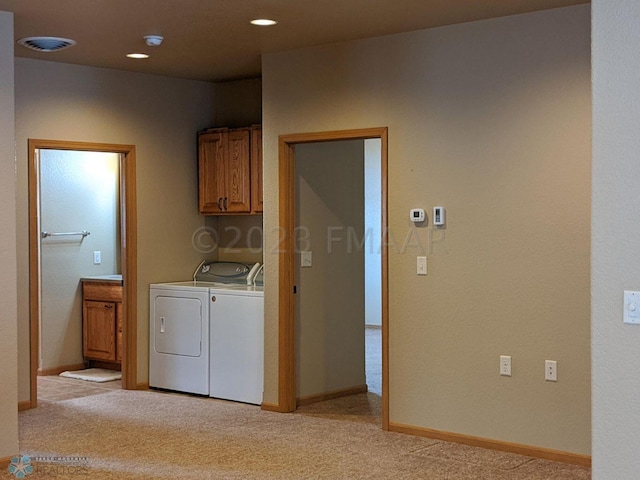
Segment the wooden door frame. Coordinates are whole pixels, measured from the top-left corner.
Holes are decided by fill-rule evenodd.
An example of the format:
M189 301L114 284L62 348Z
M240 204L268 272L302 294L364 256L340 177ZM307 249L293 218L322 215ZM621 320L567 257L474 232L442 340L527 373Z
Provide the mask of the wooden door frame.
M295 283L295 240L294 236L295 222L295 146L299 144L348 140L363 140L377 138L381 139L381 179L382 282L382 430L389 430L389 362L388 321L389 317L388 284L388 157L388 128L375 128L295 134L279 136L279 229L281 233L279 251L279 329L278 333L279 351L278 403L277 410L283 412L293 412L296 408L295 311L295 299L293 290Z
M35 151L45 149L105 152L120 154L120 196L121 262L123 281L123 329L122 388L127 389L136 389L137 385L137 226L136 203L136 165L135 146L127 145L61 141L53 140L29 139L28 144L29 220L29 291L30 315L30 408L37 407L37 373L39 361L40 283L39 254L39 170Z

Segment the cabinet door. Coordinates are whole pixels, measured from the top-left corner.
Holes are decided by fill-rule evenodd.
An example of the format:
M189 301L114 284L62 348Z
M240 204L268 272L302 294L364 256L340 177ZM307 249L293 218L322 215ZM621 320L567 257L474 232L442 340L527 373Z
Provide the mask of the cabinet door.
M84 301L83 310L83 351L86 358L116 362L116 304L110 302L88 301Z
M213 132L200 134L198 138L199 148L199 213L208 214L220 213L224 211L224 202L226 181L227 135L225 131L221 130L217 130Z
M251 209L250 204L251 199L250 194L250 147L249 143L250 135L250 130L247 128L230 130L228 134L228 152L226 194L223 201L224 211L230 213L250 213Z
M252 213L263 213L263 174L262 151L262 127L259 125L251 127L251 209Z

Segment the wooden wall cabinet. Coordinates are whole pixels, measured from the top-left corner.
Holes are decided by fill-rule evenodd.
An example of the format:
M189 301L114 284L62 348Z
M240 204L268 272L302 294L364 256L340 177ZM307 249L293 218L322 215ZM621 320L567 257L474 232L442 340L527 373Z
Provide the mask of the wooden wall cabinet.
M199 206L200 213L206 215L249 214L262 212L262 193L261 126L255 126L250 128L229 129L225 128L208 129L200 133L198 137ZM258 136L260 145L256 144ZM261 169L257 170L258 163Z
M252 213L259 214L263 213L263 166L262 143L262 125L255 125L251 127L251 209Z
M121 363L122 357L122 322L123 318L122 297L122 285L116 283L82 282L83 296L83 354L86 359L114 363Z

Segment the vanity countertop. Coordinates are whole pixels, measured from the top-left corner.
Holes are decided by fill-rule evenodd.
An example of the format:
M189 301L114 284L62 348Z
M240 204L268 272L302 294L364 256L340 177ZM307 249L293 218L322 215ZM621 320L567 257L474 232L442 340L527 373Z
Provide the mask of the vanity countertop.
M100 275L80 278L82 282L92 282L109 283L113 283L123 285L122 274L113 274L111 275Z

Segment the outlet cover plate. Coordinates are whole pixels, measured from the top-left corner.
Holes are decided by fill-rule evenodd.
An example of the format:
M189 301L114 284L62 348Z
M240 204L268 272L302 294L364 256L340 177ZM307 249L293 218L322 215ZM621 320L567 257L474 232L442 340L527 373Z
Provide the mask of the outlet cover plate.
M511 376L511 356L501 355L500 358L500 375L503 376Z
M557 382L557 361L553 360L545 360L545 380L548 381Z

